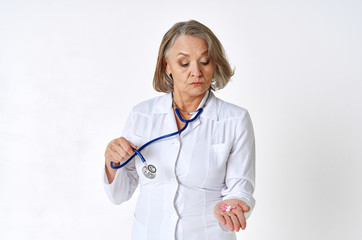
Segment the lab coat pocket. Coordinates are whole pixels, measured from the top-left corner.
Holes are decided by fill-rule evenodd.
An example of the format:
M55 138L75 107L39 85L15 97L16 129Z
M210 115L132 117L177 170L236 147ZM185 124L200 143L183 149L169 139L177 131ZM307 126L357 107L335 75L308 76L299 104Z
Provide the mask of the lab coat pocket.
M134 144L137 145L138 149L139 148L144 144L147 142L147 138L145 136L135 135L137 134L132 134L131 137L130 141Z
M228 144L226 143L221 143L217 144L213 144L210 146L211 152L223 152L228 150Z
M209 156L211 167L216 169L217 170L222 170L225 168L227 159L228 159L229 153L229 146L227 143L224 143L220 144L214 144L210 146Z
M210 183L215 184L222 184L224 181L224 179L226 171L226 165L230 150L229 144L225 143L220 143L222 144L214 144L210 146L209 157L209 172L208 176Z

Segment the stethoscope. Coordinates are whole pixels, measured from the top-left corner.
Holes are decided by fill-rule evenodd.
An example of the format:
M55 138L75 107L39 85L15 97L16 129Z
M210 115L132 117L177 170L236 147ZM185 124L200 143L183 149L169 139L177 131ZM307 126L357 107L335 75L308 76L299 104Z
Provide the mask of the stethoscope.
M188 124L196 120L202 112L204 107L206 104L210 96L211 95L209 91L205 94L208 94L207 98L202 107L200 108L194 112L184 112L180 111L183 113L190 114L196 114L194 117L189 120L187 120L183 119L178 108L173 99L173 92L172 95L172 99L173 105L175 109L176 114L180 120L181 121L185 123L185 126L181 129L173 133L167 134L151 140L143 145L138 149L132 149L135 153L127 160L122 164L118 166L113 166L113 161L111 161L110 166L114 169L118 169L123 167L127 164L137 155L138 155L145 166L142 168L142 172L144 176L150 179L151 179L155 178L157 170L155 166L150 164L148 165L145 159L141 153L139 152L142 150L150 144L160 140L163 139L179 134L185 130L187 128Z

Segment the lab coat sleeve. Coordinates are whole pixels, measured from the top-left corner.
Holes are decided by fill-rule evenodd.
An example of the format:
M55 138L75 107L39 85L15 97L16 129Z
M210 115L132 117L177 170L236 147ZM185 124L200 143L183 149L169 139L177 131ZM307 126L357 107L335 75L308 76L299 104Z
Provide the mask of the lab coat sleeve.
M139 178L135 167L135 161L131 160L128 164L121 168L117 170L115 177L112 183L108 183L108 179L104 168L103 175L103 183L105 191L109 199L115 204L120 204L130 199L138 185ZM122 135L124 137L132 143L131 135L131 131L133 122L133 110L128 118L124 129Z
M253 198L253 194L255 186L255 140L253 128L249 114L246 110L237 121L235 135L235 137L228 160L225 181L225 185L222 190L223 200L230 199L238 199L244 201L250 207L250 211L245 214L245 218L249 217L255 205L255 199Z

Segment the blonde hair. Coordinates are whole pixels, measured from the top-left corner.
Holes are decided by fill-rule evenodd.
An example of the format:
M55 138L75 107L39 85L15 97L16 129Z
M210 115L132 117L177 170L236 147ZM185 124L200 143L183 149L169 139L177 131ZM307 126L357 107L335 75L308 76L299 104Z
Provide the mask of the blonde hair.
M210 59L215 64L214 77L209 89L218 90L223 88L226 86L234 72L227 59L223 46L212 31L204 25L194 20L183 22L179 22L173 25L163 37L159 50L155 72L153 80L153 86L156 91L163 92L171 92L173 89L173 81L167 74L164 66L163 61L168 55L168 53L178 37L182 35L189 35L199 37L205 40L208 46L208 52Z

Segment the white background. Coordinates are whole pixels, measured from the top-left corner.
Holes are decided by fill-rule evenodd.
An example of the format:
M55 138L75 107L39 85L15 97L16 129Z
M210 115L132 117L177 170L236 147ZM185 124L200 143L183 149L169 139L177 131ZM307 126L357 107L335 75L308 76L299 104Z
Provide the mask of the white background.
M118 1L96 0L38 1L0 0L0 239L47 239L130 239L132 219L137 193L130 201L119 206L112 205L103 191L102 180L103 155L106 145L111 139L119 137L129 111L134 104L158 95L152 88L152 81L159 45L165 32L176 22L195 19L210 27L223 43L231 63L237 70L228 87L215 94L223 99L247 108L253 120L257 144L256 208L248 222L247 230L238 234L238 239L315 240L362 239L362 162L362 16L362 5L360 1L345 0L269 1L252 0L242 1Z

